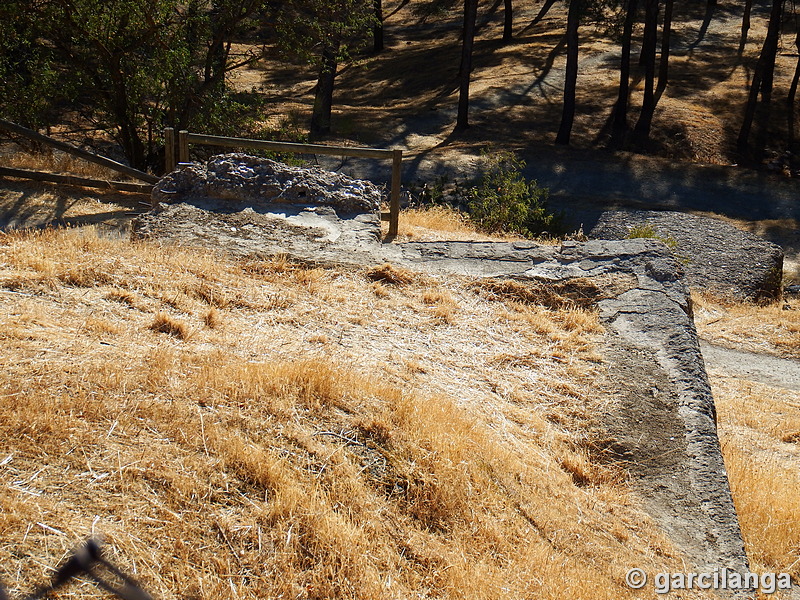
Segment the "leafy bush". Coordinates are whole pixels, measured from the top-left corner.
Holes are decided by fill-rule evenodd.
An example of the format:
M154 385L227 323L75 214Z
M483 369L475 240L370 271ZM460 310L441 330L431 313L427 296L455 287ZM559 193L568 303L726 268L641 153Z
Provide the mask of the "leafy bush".
M533 236L546 231L550 232L559 227L559 218L547 210L546 203L548 196L548 189L539 187L535 180L528 180L521 174L526 162L507 150L497 152L484 152L485 164L485 171L474 186L467 191L467 202L471 218L481 229L490 232L513 232L528 236Z
M223 135L228 130L241 131L240 114L258 111L252 104L255 95L236 94L228 77L236 67L258 59L261 52L250 46L233 47L268 9L266 1L215 0L211 2L186 2L182 0L75 0L52 2L31 2L27 0L5 0L0 3L0 114L33 126L61 124L67 112L107 132L120 146L131 166L141 169L160 166L162 144L157 135L165 125Z
M648 238L655 239L663 243L672 249L676 249L678 245L678 242L670 236L663 236L659 235L652 224L649 223L633 226L630 229L625 239Z

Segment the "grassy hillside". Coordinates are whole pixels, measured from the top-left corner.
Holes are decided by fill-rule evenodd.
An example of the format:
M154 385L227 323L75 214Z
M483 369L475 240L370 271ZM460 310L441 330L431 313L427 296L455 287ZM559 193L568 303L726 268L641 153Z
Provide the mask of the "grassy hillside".
M602 330L595 314L554 293L531 295L514 286L481 285L455 278L437 279L385 267L362 273L306 268L278 260L230 261L212 253L100 238L91 229L2 234L0 238L0 335L3 345L0 387L0 578L18 592L40 581L76 541L93 532L105 534L117 563L134 573L156 597L443 598L631 598L623 575L634 564L649 571L680 570L682 561L640 508L621 470L600 460L592 416L614 402L603 373ZM84 584L70 591L77 598L96 593Z

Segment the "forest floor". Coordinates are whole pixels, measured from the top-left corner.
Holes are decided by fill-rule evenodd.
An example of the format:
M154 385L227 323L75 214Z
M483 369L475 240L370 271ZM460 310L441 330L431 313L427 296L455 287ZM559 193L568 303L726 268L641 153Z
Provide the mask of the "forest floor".
M481 26L476 41L470 99L470 130L454 135L460 49L460 14L455 10L446 16L423 19L414 13L415 3L387 3L385 9L386 48L381 54L365 56L341 69L337 77L333 121L334 137L405 148L411 154L481 147L489 144L526 151L553 142L560 121L565 59L565 10L557 3L542 21L530 27L539 6L521 5L515 9L515 38L510 44L501 43L503 10L479 19ZM676 7L672 45L670 83L659 104L654 120L651 153L670 158L713 164L733 164L734 146L751 72L764 37L768 3L756 1L747 45L739 54L742 3L721 1L703 32L705 4ZM617 94L619 46L605 30L607 23L590 23L582 28L576 118L570 143L577 149L598 149L607 141L609 117ZM270 100L272 124L278 128L302 130L308 123L317 73L272 58L238 75L241 89L261 88ZM777 60L775 98L780 98L788 87L796 55L787 40ZM643 74L634 60L630 120L635 123L643 85Z
M796 180L774 171L738 167L735 145L752 72L765 36L769 2L755 1L747 42L740 50L743 3L721 0L706 24L705 2L675 8L669 85L656 108L648 154L607 150L610 117L617 93L619 45L606 31L607 23L588 23L582 28L576 115L569 149L552 145L560 122L565 59L565 10L558 2L542 20L531 27L540 3L515 7L514 42L502 44L503 9L480 17L471 84L470 129L454 133L458 88L460 16L458 11L426 19L418 15L415 2L385 2L386 49L380 54L363 56L341 68L336 79L331 142L404 149L404 184L412 188L468 181L480 172L481 153L489 149L515 151L528 162L524 173L549 189L552 209L564 211L567 228L589 230L601 211L619 206L669 209L718 216L784 247L790 272L800 263L800 206L795 201L800 190ZM278 137L298 138L308 130L317 72L273 57L237 73L236 84L241 90L259 89L267 99L265 125ZM785 37L777 57L773 116L767 161L786 151L778 131L785 130L786 110L784 101L798 55L791 39ZM375 161L319 159L323 165L380 182L388 178L388 167ZM642 95L643 74L634 60L630 123L635 124Z

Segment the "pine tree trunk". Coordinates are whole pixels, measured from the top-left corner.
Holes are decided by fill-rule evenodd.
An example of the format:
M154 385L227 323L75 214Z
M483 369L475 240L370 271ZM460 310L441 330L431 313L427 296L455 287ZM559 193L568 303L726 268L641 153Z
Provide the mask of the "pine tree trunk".
M310 132L311 136L315 137L329 133L331 129L332 102L335 78L338 64L337 56L339 49L339 41L327 45L323 48L321 65L313 108Z
M131 166L137 169L146 170L145 148L136 125L134 114L129 105L129 95L127 85L127 81L121 66L120 58L110 63L110 74L112 82L112 89L109 97L118 131L118 138L125 154L129 161Z
M753 0L746 0L744 8L744 12L742 21L740 42L738 50L740 56L743 52L747 41L750 24L750 18Z
M788 123L788 143L790 151L795 152L795 119L797 108L795 104L797 89L800 82L800 55L799 53L794 74L787 99ZM800 54L800 29L796 31L795 46Z
M568 145L570 141L571 131L573 125L576 101L576 88L578 69L579 47L579 25L582 6L582 0L570 0L567 29L567 57L562 117L560 127L556 139L556 144Z
M612 146L621 147L628 127L627 116L629 97L630 73L630 63L633 29L635 23L636 11L638 4L638 0L628 0L623 35L621 51L619 92L613 115L613 123Z
M508 43L512 41L513 35L513 13L512 0L504 0L504 24L503 37L502 39L504 43Z
M456 130L462 130L469 127L469 91L472 66L472 56L477 15L477 0L464 0L464 17L461 64L459 72L460 76L459 97Z
M774 69L779 40L783 5L784 0L773 0L767 34L754 72L742 125L737 142L738 151L743 156L750 156L749 138L753 124L756 120L759 127L759 141L756 145L756 156L763 150L762 143L765 139L769 118L769 113L772 91L772 82L774 75ZM761 92L761 104L757 101Z
M374 0L374 11L376 22L373 28L373 53L380 53L384 48L384 34L383 19L382 0Z
M639 58L639 66L645 69L648 60L647 51L650 47L655 48L657 37L657 26L654 28L647 25L651 22L648 19L652 5L652 0L645 0L645 26L643 34L642 46Z
M704 17L697 39L689 46L689 50L692 51L704 40L709 28L717 7L717 0L708 0Z
M124 153L133 168L145 171L147 167L145 153L145 146L139 135L138 129L127 114L122 115L117 115L119 138Z
M673 9L674 0L666 0L662 32L661 53L659 67L658 82L656 90L656 103L658 101L668 85L671 36Z
M659 0L647 0L646 5L645 30L644 40L641 54L645 69L645 81L644 94L641 112L634 130L637 145L642 146L648 141L654 112L656 106L654 90L656 54L656 45L659 4Z

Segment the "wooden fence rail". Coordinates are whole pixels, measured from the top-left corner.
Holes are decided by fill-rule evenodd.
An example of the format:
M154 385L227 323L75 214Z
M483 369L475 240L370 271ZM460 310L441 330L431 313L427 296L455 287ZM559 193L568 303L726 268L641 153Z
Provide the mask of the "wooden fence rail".
M50 146L93 163L101 165L112 170L129 176L135 179L151 184L158 182L159 178L113 160L73 146L69 144L54 139L6 120L0 118L0 129ZM102 180L85 180L98 182L102 183Z
M11 177L37 181L66 184L84 187L115 190L147 194L151 193L153 186L150 184L126 182L100 180L72 175L43 172L16 168L0 167L0 177Z
M189 161L189 143L227 147L263 149L268 151L355 157L360 158L390 159L392 163L389 221L389 237L397 236L399 223L402 150L379 149L294 143L196 134L181 129L177 134L177 162L184 163ZM167 173L176 167L174 149L175 133L172 128L166 128L164 133L166 148L165 156Z

